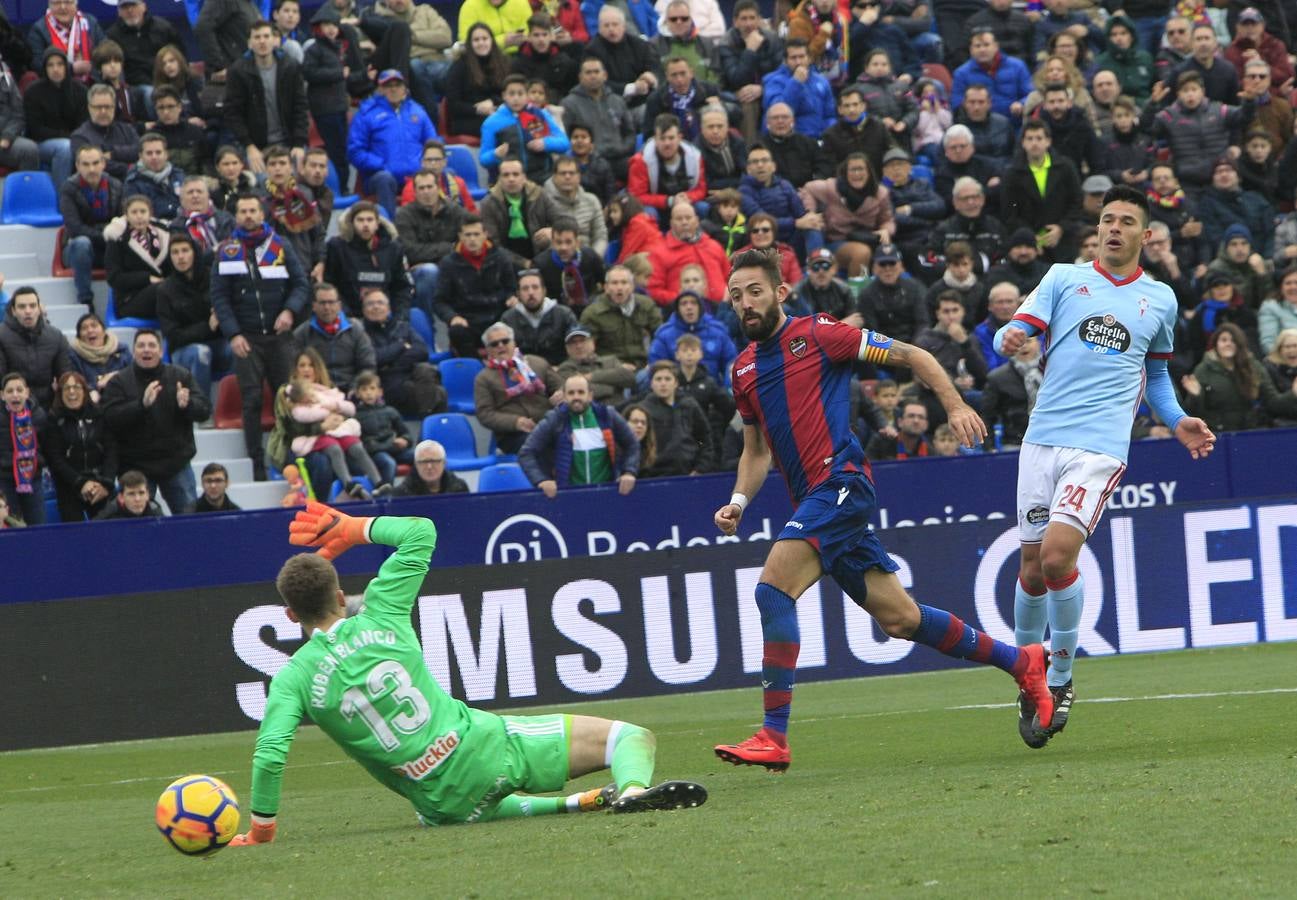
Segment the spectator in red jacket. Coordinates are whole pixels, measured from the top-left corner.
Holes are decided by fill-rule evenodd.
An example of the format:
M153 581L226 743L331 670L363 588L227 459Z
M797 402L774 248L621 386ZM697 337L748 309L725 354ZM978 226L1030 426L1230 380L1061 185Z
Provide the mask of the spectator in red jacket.
M1235 38L1224 51L1224 56L1236 69L1240 84L1244 81L1246 63L1253 57L1252 51L1270 66L1271 82L1285 98L1293 87L1294 69L1283 41L1266 31L1265 19L1256 7L1248 7L1241 12L1236 21Z
M722 300L729 273L729 261L721 245L703 232L697 215L690 203L676 203L671 210L670 232L648 253L652 271L648 285L649 294L659 306L671 306L679 293L680 275L684 267L695 264L703 267L707 280L707 299L715 303Z
M661 232L653 218L646 213L638 200L624 190L616 195L606 207L605 214L610 242L621 241L616 262L623 262L635 254L648 251L661 240Z
M708 193L701 153L694 146L683 141L679 120L673 113L663 113L654 120L654 137L646 141L641 152L633 156L629 164L627 189L645 208L646 212L661 219L669 217L674 206L681 201L699 205Z

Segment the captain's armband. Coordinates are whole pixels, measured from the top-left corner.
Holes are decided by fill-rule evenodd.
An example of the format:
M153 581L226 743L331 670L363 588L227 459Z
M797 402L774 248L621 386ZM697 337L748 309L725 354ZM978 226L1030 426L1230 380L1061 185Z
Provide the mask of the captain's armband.
M886 364L898 348L892 338L874 331L866 329L862 331L862 339L858 357L861 361L879 365Z

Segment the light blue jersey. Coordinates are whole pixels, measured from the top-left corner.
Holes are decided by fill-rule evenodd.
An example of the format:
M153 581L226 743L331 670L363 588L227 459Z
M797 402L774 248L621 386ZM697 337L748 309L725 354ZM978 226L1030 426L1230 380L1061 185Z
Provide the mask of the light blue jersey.
M1045 446L1076 448L1104 454L1126 462L1133 422L1146 385L1146 360L1167 360L1172 354L1178 303L1171 289L1139 270L1125 279L1116 279L1096 262L1084 264L1054 264L1014 315L1014 322L1032 333L1046 334L1045 375L1023 440ZM1164 361L1156 364L1164 371Z

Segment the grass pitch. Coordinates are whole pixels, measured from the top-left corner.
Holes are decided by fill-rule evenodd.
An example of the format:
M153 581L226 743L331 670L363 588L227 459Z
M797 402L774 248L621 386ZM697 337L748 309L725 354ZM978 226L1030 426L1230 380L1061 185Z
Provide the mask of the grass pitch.
M1077 701L1069 728L1042 751L1028 750L1016 734L1013 684L1000 672L983 669L801 685L796 692L792 730L793 766L785 776L721 764L710 746L747 737L758 719L759 689L585 705L575 711L632 720L653 728L659 736L659 775L703 781L711 798L700 810L631 816L569 815L442 829L419 829L407 804L375 784L313 727L299 732L285 778L279 841L268 847L228 849L207 860L186 859L167 847L152 825L152 805L162 788L177 775L198 771L227 779L247 806L252 732L0 755L0 896L310 896L315 897L530 896L731 897L771 894L803 896L955 896L1292 897L1297 890L1297 643L1078 661Z

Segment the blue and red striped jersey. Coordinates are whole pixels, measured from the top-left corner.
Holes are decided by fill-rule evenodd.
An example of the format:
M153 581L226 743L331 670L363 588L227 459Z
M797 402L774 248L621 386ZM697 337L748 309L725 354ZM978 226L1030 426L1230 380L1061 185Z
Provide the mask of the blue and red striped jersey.
M762 343L751 343L739 354L733 366L732 382L737 408L746 425L759 425L776 463L785 478L794 505L836 473L872 473L860 445L850 427L850 385L856 360L884 362L892 341L885 336L846 325L825 314L789 318L777 333Z

